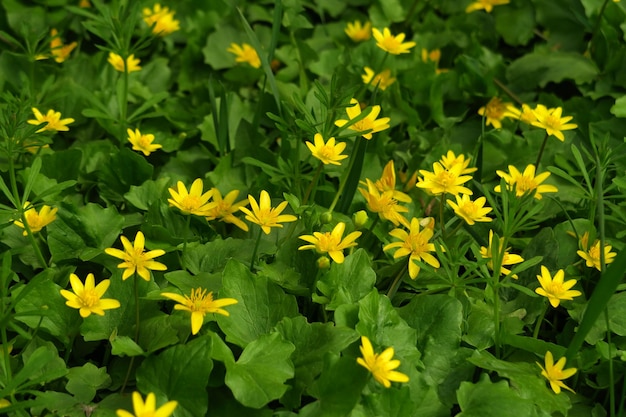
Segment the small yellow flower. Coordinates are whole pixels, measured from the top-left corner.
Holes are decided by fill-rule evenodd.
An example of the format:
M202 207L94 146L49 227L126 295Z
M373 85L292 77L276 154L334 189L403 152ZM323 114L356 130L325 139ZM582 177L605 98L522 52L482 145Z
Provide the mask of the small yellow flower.
M79 3L79 7L82 8L87 8L91 7L91 4L89 0L80 0Z
M438 195L448 193L453 195L464 194L473 195L472 191L468 188L461 185L472 179L472 176L462 175L464 169L462 164L455 164L449 169L445 169L440 162L433 163L433 172L422 170L419 171L423 178L418 179L417 187L427 189L431 194Z
M116 71L123 72L125 71L125 65L124 61L121 56L113 52L109 53L108 61L114 68ZM136 72L141 70L141 66L139 64L140 60L135 58L134 54L130 54L126 60L127 65L128 69L128 73Z
M347 158L349 156L341 154L346 147L346 143L343 142L335 143L335 138L331 137L325 144L321 134L317 133L314 136L314 143L309 142L305 142L312 154L312 156L320 160L324 164L342 165L339 161Z
M402 224L409 228L408 220L402 215L400 213L408 213L408 208L398 204L398 200L394 196L394 191L390 190L381 193L376 186L370 179L366 179L366 183L367 189L359 188L359 192L365 197L367 204L367 208L371 211L377 213L381 219L390 221L396 226Z
M42 206L39 212L31 206L31 202L26 201L23 208L31 207L24 212L24 216L30 229L33 234L41 231L44 227L53 222L56 218L57 208L52 208L46 205ZM23 222L21 220L17 220L13 223L21 228L25 229ZM27 236L28 234L26 230L23 231L23 236Z
M125 251L114 248L106 248L105 251L108 255L124 260L117 267L124 270L122 277L124 281L136 272L142 278L148 282L150 279L150 270L163 271L167 270L167 266L152 259L166 254L164 250L158 249L146 252L144 250L145 246L145 238L142 232L138 231L135 237L133 244L124 236L120 237L122 243Z
M541 275L536 275L541 287L535 289L535 292L540 295L548 298L551 305L555 308L559 306L561 300L571 300L575 297L582 295L581 291L571 289L577 282L577 280L573 279L564 282L564 270L558 270L553 279L548 269L542 265L541 268Z
M438 68L439 62L441 57L441 53L440 49L436 49L429 51L424 48L421 51L421 56L422 62L426 63L431 62L435 64L435 69L436 75L448 71L448 69L442 69Z
M388 234L400 240L399 242L394 242L384 246L383 250L386 251L395 248L397 248L393 256L395 259L410 255L408 266L410 279L416 279L420 271L420 267L413 261L423 261L431 266L435 268L440 268L440 263L430 252L435 252L435 245L429 242L433 235L433 228L427 227L420 231L420 220L416 218L412 218L408 232L399 228L393 230Z
M204 322L204 316L208 313L217 313L225 316L229 316L229 312L220 307L236 304L239 302L235 299L231 298L213 299L213 293L201 288L191 290L191 296L184 296L174 293L162 293L162 295L177 302L173 309L188 311L191 313L191 324L192 334L196 336Z
M385 165L381 178L375 181L375 185L378 191L382 193L389 191L393 191L393 198L401 202L409 203L412 201L411 197L406 194L402 191L396 190L396 176L394 162L395 161L391 160ZM368 185L366 183L360 182L364 185Z
M141 134L139 129L132 130L131 128L127 129L128 137L128 141L133 145L132 149L137 151L141 151L145 156L149 156L153 152L163 147L159 144L153 144L154 138L155 138L153 134Z
M518 264L524 261L524 260L521 256L514 254L509 253L510 248L503 248L502 244L503 244L504 239L500 237L499 242L499 250L503 253L501 265L500 270L500 274L505 276L511 273L511 271L503 266ZM483 259L489 259L487 265L489 269L493 270L493 253L492 249L493 247L492 243L493 239L493 230L490 230L489 235L489 247L480 247L480 253ZM510 277L517 279L518 277L515 273Z
M48 110L47 114L44 116L38 109L33 107L32 110L34 115L36 119L32 119L27 121L28 124L35 125L39 125L45 122L48 124L35 132L38 133L45 131L69 131L67 125L73 123L75 120L72 118L61 119L61 113L57 112L52 109Z
M344 257L343 250L358 245L355 241L362 233L358 231L352 232L343 239L343 234L345 230L345 223L339 222L331 232L319 233L321 232L314 232L313 235L305 235L298 237L301 239L312 244L300 246L299 250L315 249L319 254L327 253L335 262L340 264L344 262Z
M66 300L66 305L72 308L79 309L80 316L84 318L94 314L104 316L104 310L120 308L120 301L113 299L102 299L102 297L110 285L110 280L106 279L95 285L94 274L88 273L84 286L78 276L72 273L70 276L70 282L73 292L64 289L59 291Z
M247 63L255 68L261 68L261 61L259 56L257 52L250 44L244 43L240 46L235 43L231 43L231 44L227 51L232 53L236 55L235 62Z
M169 206L177 207L184 214L192 214L205 217L209 215L210 210L215 206L215 203L209 201L213 196L214 190L210 190L203 194L203 183L202 179L198 178L192 184L188 192L185 186L181 181L177 181L177 191L173 188L169 188L168 190L172 198L168 199Z
M545 369L540 363L536 362L542 371L541 374L543 376L548 380L553 391L558 395L561 391L561 387L573 392L575 391L568 387L561 381L573 376L577 372L576 368L563 369L565 365L566 361L565 357L560 358L555 365L553 356L551 352L547 351L545 355Z
M465 175L470 174L478 170L476 167L469 167L469 165L471 158L465 159L464 154L459 154L457 157L453 151L449 150L446 155L443 155L439 161L446 170L450 170L454 167L458 165L462 167L460 174Z
M470 226L475 224L475 222L489 222L493 220L485 215L493 210L489 207L484 207L486 201L486 197L480 197L473 202L468 195L461 195L463 196L455 195L456 203L451 200L447 200L447 202L453 209L456 215L460 217L467 222Z
M503 102L498 97L494 97L486 104L488 105L482 107L478 110L478 114L486 117L486 126L492 125L493 127L498 129L502 127L501 120L504 119L507 108L511 103Z
M375 74L374 70L368 67L364 67L365 74L362 75L362 79L364 84L373 86L379 88L383 91L385 90L396 81L396 78L392 77L389 69L384 70L378 74Z
M287 207L288 202L284 201L274 208L271 207L271 199L267 191L263 190L260 194L259 204L250 194L248 197L250 204L251 210L245 207L240 207L240 210L246 214L245 218L251 222L259 225L265 234L269 234L272 227L283 227L280 223L297 221L297 217L292 215L283 215L279 214Z
M573 123L569 124L568 123L573 117L571 116L561 117L562 111L562 107L553 108L549 109L540 104L532 111L536 118L536 121L531 122L532 125L546 130L546 131L549 136L554 136L562 142L566 139L561 131L575 129L579 126Z
M409 49L415 46L416 42L403 42L405 38L405 34L400 32L397 36L392 35L389 29L385 27L382 33L376 28L372 29L373 35L377 42L377 46L388 53L396 55L404 53L409 53Z
M508 4L510 0L477 0L469 5L466 9L466 13L470 13L474 11L480 10L484 10L488 13L491 12L494 6Z
M359 42L369 40L371 36L372 27L369 21L362 25L360 21L356 20L355 22L348 22L347 26L344 30L347 35L355 42Z
M10 406L11 404L9 400L2 398L4 399L0 399L0 408L4 408Z
M241 208L248 204L248 200L242 200L235 203L235 201L239 194L239 190L231 190L223 199L220 192L217 188L213 188L212 191L214 205L208 211L206 218L209 221L217 219L223 222L233 224L241 229L245 231L249 230L248 225L240 219L233 215Z
M587 250L578 250L577 254L586 261L586 267L593 267L600 271L602 270L601 266L600 255L600 240L596 240L591 247ZM604 258L605 264L609 264L613 262L616 255L616 252L611 252L612 246L605 243L604 248Z
M521 110L516 107L512 104L508 104L504 113L504 117L508 117L517 120L519 120L527 124L531 124L537 120L537 119L531 107L526 104L522 104Z
M73 42L67 45L64 45L60 37L57 30L53 28L51 31L51 35L52 39L50 45L51 53L57 63L61 63L65 61L69 56L72 51L77 46L77 42Z
M379 354L376 354L370 341L366 336L362 336L360 350L363 357L357 358L357 363L370 371L376 380L386 388L390 387L392 382L399 382L404 383L409 382L409 377L402 373L394 370L401 365L400 360L392 360L394 353L393 347L389 347Z
M507 189L512 190L515 185L516 197L520 197L528 192L535 191L534 197L537 199L542 199L542 193L559 192L556 186L545 184L541 184L552 174L549 172L545 172L535 176L535 167L533 164L529 164L522 174L513 166L509 164L509 173L499 170L495 171L499 176L504 179L507 184ZM501 188L499 185L494 188L494 192L501 192Z
M377 119L377 118L382 108L378 105L374 105L368 115L357 122L349 126L349 129L359 132L368 132L361 135L368 140L372 138L372 134L389 128L389 124L390 118L388 117ZM345 108L350 120L342 119L335 121L335 126L342 127L352 120L358 117L361 113L361 109L360 104L357 99L352 98L350 103L353 106Z
M147 25L151 27L155 25L152 30L153 34L163 37L174 32L179 30L179 21L174 19L175 11L170 11L168 7L162 7L158 3L153 6L153 9L147 8L143 8L143 18Z
M156 397L154 393L149 393L146 398L145 404L140 393L135 391L132 396L133 400L133 404L134 414L119 408L116 412L118 417L168 417L172 415L178 404L176 401L169 401L157 409L156 408Z

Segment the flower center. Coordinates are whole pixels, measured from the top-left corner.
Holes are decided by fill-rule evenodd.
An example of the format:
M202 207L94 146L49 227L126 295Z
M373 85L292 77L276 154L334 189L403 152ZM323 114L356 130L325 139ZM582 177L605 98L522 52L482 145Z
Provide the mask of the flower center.
M145 148L149 147L152 141L148 140L147 135L140 135L139 140L138 138L138 143L140 147Z
M451 186L455 184L456 176L448 171L444 171L439 174L438 179L439 184L442 188L446 189Z
M199 208L200 206L200 201L198 197L194 195L188 195L184 197L183 197L181 203L180 201L180 205L185 209L183 210L190 212Z
M93 291L86 291L81 295L81 299L84 306L87 307L92 307L96 305L97 305L100 300L99 296L97 295L95 291L91 290Z
M478 206L472 201L469 202L460 207L461 211L467 215L468 217L472 217L472 218L477 216Z
M352 125L351 128L356 131L362 131L373 130L373 124L371 120L366 117Z
M320 237L318 242L317 247L318 252L327 252L337 250L341 240L337 238L330 233L326 232Z
M543 121L543 124L547 127L555 130L559 130L561 125L560 120L560 119L550 114L551 115L547 115Z
M548 293L556 296L564 293L565 291L561 283L557 282L552 282L547 285L546 292L549 292Z
M504 107L499 99L495 99L486 105L486 117L493 119L501 119L506 109Z
M520 176L515 183L516 185L516 190L518 195L522 195L528 191L533 190L537 188L537 184L534 178L525 176Z
M600 255L600 245L593 245L589 250L589 252L588 253L591 258L598 261L599 263Z
M327 145L325 145L319 150L319 154L323 157L327 159L331 159L335 154L334 149L335 148Z
M408 239L409 249L411 249L413 254L418 255L425 252L428 252L428 240L424 238L424 236L420 233L416 233L418 234L413 234L409 235Z

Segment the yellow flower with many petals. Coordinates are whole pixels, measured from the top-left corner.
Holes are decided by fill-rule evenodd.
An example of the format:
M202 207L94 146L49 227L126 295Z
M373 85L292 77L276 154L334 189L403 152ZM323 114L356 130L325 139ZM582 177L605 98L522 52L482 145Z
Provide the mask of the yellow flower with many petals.
M136 272L142 278L148 282L150 279L150 270L161 271L167 270L167 266L152 259L166 254L164 250L158 249L145 252L145 238L142 232L138 231L132 244L124 235L120 237L124 250L113 248L106 248L105 251L108 255L124 260L117 267L124 270L122 277L124 281Z
M568 387L561 381L571 377L577 372L576 368L563 369L566 363L566 358L564 357L560 358L555 365L553 356L551 352L547 351L545 355L545 368L540 363L536 362L541 369L542 370L541 375L547 379L553 391L558 395L561 391L561 387L573 392L575 391Z
M349 156L341 154L346 147L346 143L343 142L335 143L335 138L332 137L325 143L321 134L317 133L314 136L314 143L309 142L305 142L312 154L312 156L320 160L324 164L342 165L339 161L347 158Z
M165 36L179 30L179 20L174 19L175 11L170 11L168 7L162 7L158 3L153 6L153 9L147 8L143 8L143 18L147 25L151 27L154 25L152 29L153 34L160 36Z
M398 200L394 197L395 191L391 190L385 191L381 193L376 186L370 179L366 179L366 183L367 189L359 188L359 192L365 197L368 209L373 212L378 213L379 217L385 220L391 221L396 226L402 224L409 228L408 220L400 213L408 213L408 208L398 204ZM411 202L410 198L407 202Z
M464 194L473 195L472 191L468 188L462 185L470 180L472 176L462 175L464 169L462 164L453 165L451 169L445 169L443 165L439 162L433 163L433 172L422 170L419 171L423 178L418 178L418 182L416 186L427 190L434 195L449 193L453 195Z
M402 191L396 190L396 176L394 162L395 161L391 160L385 165L381 178L375 181L375 185L379 192L383 193L389 191L393 191L393 198L397 200L402 202L409 203L412 201L411 197L406 194ZM360 182L364 185L368 185L365 182Z
M540 104L532 111L536 118L536 120L531 123L532 125L546 130L547 134L550 136L554 136L562 142L566 139L561 131L575 129L579 126L573 123L567 124L573 117L571 116L561 117L562 113L562 108L560 107L549 109Z
M168 417L172 415L178 404L176 401L170 401L156 409L156 397L154 393L149 393L146 398L145 404L140 393L135 391L132 395L134 414L124 410L118 409L116 412L117 417Z
M494 6L508 4L510 0L478 0L468 5L465 11L468 13L479 10L484 10L489 13L491 12Z
M250 44L244 43L240 46L235 43L231 43L227 51L232 53L236 56L235 61L242 63L247 63L255 68L261 68L261 61L259 56L257 52Z
M46 226L51 223L56 219L57 208L52 208L46 205L42 206L39 212L31 206L31 202L26 201L23 208L26 209L24 213L24 217L32 233L36 233L42 230ZM21 228L25 229L24 224L21 220L17 220L13 223ZM23 236L27 236L28 232L24 229Z
M199 178L192 183L192 185L188 191L184 184L180 181L177 182L177 190L170 188L168 190L172 198L168 199L169 205L180 209L183 214L192 214L205 217L209 215L209 212L216 204L208 201L213 197L214 190L210 190L203 194L203 180Z
M345 223L340 222L333 228L332 232L324 232L326 233L315 232L311 235L305 235L298 237L301 239L312 244L300 246L299 250L315 249L320 254L326 253L337 263L344 263L344 257L343 250L358 245L355 241L362 233L358 231L352 232L343 239L343 234L345 230Z
M32 119L27 121L28 124L35 125L39 125L47 121L47 125L36 131L37 134L44 131L69 131L67 125L73 123L75 120L72 118L61 119L61 113L50 109L45 116L36 108L33 107L32 110L34 115L36 119Z
M527 104L522 104L522 108L521 110L516 107L512 104L508 104L504 113L504 117L508 117L512 119L518 120L525 123L529 125L538 120L536 116L535 118L535 113L533 113L533 109Z
M482 107L478 110L478 114L482 116L486 117L486 126L492 125L493 127L498 129L502 127L501 120L503 120L505 116L508 106L511 104L503 101L497 97L493 97L487 104L488 105Z
M108 61L114 68L117 72L125 72L125 63L123 58L119 55L113 52L109 53ZM136 72L141 70L140 60L134 57L134 54L132 54L127 57L126 61L128 70L127 69L128 73Z
M541 287L535 289L536 293L542 296L547 297L551 305L555 308L559 306L561 300L571 300L575 297L582 295L581 291L571 289L577 282L577 280L573 279L564 282L564 270L558 270L553 278L547 268L542 265L541 268L541 275L537 275L537 278L541 286Z
M522 174L513 165L508 165L509 173L499 170L495 171L499 176L504 179L507 184L507 189L511 190L515 187L516 195L519 198L528 192L536 191L534 197L537 199L542 199L542 193L559 192L556 186L545 184L541 184L552 174L549 172L545 172L535 176L535 167L533 164L529 164ZM494 192L501 192L501 186L499 185L494 188Z
M57 30L53 28L51 31L51 39L50 45L51 53L57 63L61 63L65 61L69 56L72 51L76 48L78 42L73 42L67 45L64 45L59 35Z
M248 197L250 204L251 210L245 207L240 207L240 211L242 211L246 214L245 218L251 222L260 226L265 234L269 234L272 227L282 228L283 227L280 223L297 221L297 217L292 215L283 215L279 214L287 207L288 202L284 201L274 208L271 207L271 199L267 191L263 190L260 194L259 204L250 194Z
M354 22L348 22L346 27L344 30L345 32L353 41L358 42L369 40L371 36L372 27L370 22L365 22L365 24L361 24L361 23L358 19Z
M469 165L471 158L465 159L464 154L459 154L457 157L453 151L449 150L446 155L443 155L439 161L446 170L450 170L454 167L458 165L462 167L460 174L465 175L470 174L478 170L476 167L469 167Z
M379 354L376 354L370 341L366 336L362 336L360 350L363 357L357 358L357 363L370 371L376 380L386 388L390 387L392 382L399 382L404 383L409 382L409 377L401 372L395 371L401 364L399 360L392 360L394 353L393 347L389 347Z
M245 222L233 215L241 208L248 204L248 200L242 200L238 202L235 202L239 194L239 190L231 190L223 199L220 192L217 188L213 188L212 191L214 205L208 211L206 218L209 221L217 219L223 222L232 224L247 232L249 229Z
M392 249L397 248L393 256L395 259L410 255L408 265L409 275L412 279L416 279L420 271L420 267L413 261L422 261L435 268L440 268L440 263L430 252L435 252L435 245L429 242L433 235L433 228L426 227L420 231L420 220L416 218L412 218L409 228L409 232L399 228L393 230L388 234L400 240L399 242L394 242L384 246L383 250L386 251Z
M511 270L505 268L505 266L517 264L522 262L525 260L519 255L509 253L510 248L503 248L504 239L499 237L499 250L503 253L502 258L500 270L500 274L505 276L511 273ZM481 257L485 259L489 259L487 265L489 269L493 270L493 230L490 230L489 235L489 248L481 247L480 250ZM510 277L517 279L518 277L515 273Z
M578 250L577 253L580 257L586 261L586 267L593 267L600 271L602 270L602 267L600 257L600 240L596 240L591 246L588 250ZM613 262L616 255L616 252L611 252L612 246L605 243L604 248L604 258L605 264L609 264Z
M78 276L72 273L70 276L70 282L73 292L64 289L59 291L66 300L66 305L72 308L79 309L80 316L84 318L94 314L104 316L104 310L114 309L120 307L120 301L113 299L103 299L102 297L110 285L110 280L106 279L95 285L94 275L91 273L88 274L84 284L80 280Z
M350 125L349 129L359 132L368 132L361 135L366 139L371 139L373 134L389 128L389 124L390 118L388 117L377 119L381 109L380 105L375 105L367 115L360 120ZM335 126L342 127L361 115L361 109L360 104L357 99L352 98L350 103L353 106L345 108L350 120L342 119L335 121Z
M141 151L145 156L149 156L153 152L163 147L159 144L152 144L155 138L153 134L141 134L139 129L132 130L131 128L127 129L128 137L128 141L133 145L132 149L137 151Z
M475 224L475 222L489 222L493 220L485 215L492 211L492 208L484 206L486 202L486 197L480 197L473 202L468 195L461 195L463 196L455 195L456 203L451 200L447 200L447 202L454 211L456 215L466 221L470 226Z
M214 299L212 291L207 293L207 290L202 288L191 289L191 296L184 296L174 293L162 293L162 295L177 302L173 309L188 311L191 313L191 324L192 334L196 336L204 322L204 318L207 313L214 313L221 314L225 316L229 316L228 311L224 310L222 307L239 303L236 299L230 298Z
M388 53L396 55L404 53L410 53L409 49L415 46L416 42L403 42L405 38L405 34L400 32L397 36L392 35L389 29L385 27L382 33L377 28L372 29L373 35L377 42L377 46Z
M389 69L384 70L378 74L375 74L375 71L368 67L364 67L365 74L362 75L362 79L364 84L373 86L383 91L385 90L396 81L396 78L392 77Z

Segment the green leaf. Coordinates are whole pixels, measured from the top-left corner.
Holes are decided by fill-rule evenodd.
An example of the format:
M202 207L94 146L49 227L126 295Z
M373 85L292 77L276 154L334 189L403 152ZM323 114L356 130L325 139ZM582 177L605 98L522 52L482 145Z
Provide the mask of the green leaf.
M78 180L79 172L83 154L80 149L73 148L64 150L56 151L52 154L47 154L42 156L42 166L41 173L50 178L55 179L60 182L71 180Z
M534 407L533 402L519 397L506 381L501 381L493 384L485 373L478 383L462 382L457 392L458 403L462 411L456 417L509 417L530 416L534 415Z
M162 314L142 321L140 327L139 339L138 343L146 352L150 353L171 345L176 344L179 340L177 330L171 325L172 317L166 314Z
M107 374L106 367L99 368L91 363L87 363L81 367L70 368L67 377L66 390L75 396L77 400L83 403L88 403L92 401L96 394L97 390L105 388L109 386L111 382L111 377Z
M250 239L245 240L229 238L223 240L218 238L203 245L189 245L183 257L186 266L192 274L198 274L206 272L211 273L221 271L227 264L232 259L238 260L242 262L249 262L254 246L254 241Z
M226 363L227 372L225 379L226 384L232 391L236 399L245 406L255 408L260 408L271 401L280 398L290 386L285 384L286 380L292 378L294 374L294 367L290 357L295 348L293 344L284 340L278 332L267 335L263 335L246 346L236 363Z
M38 175L40 171L42 164L41 158L36 158L31 165L22 196L21 206L23 206L29 199L30 194L33 186Z
M127 336L115 336L111 341L111 354L118 356L140 356L146 354L143 350L131 337Z
M494 9L495 26L497 31L509 45L526 45L530 39L534 36L535 22L535 12L531 2L519 2L515 4L518 7L499 7Z
M151 179L153 172L153 166L148 162L144 156L132 151L127 148L122 148L119 152L110 157L109 162L101 166L97 173L101 190L104 195L117 200L122 200L122 196L129 191L132 185L140 185L144 182Z
M610 109L611 113L617 117L624 118L626 118L626 95L615 100L615 104Z
M124 199L140 210L148 210L150 205L157 201L161 200L170 181L166 176L165 178L160 178L155 181L149 180L138 186L133 185L130 187L130 191L124 194Z

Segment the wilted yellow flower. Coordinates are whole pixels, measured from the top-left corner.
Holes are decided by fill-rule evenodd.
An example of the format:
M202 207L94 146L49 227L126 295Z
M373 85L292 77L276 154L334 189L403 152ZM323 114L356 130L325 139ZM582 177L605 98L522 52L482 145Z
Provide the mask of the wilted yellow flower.
M283 215L279 214L287 207L288 202L284 201L274 208L271 207L271 200L267 191L262 190L260 195L259 205L252 195L248 196L250 204L251 210L245 207L240 207L240 211L242 211L246 214L245 218L250 221L260 226L265 234L269 234L272 227L282 228L283 227L280 223L297 221L297 217L292 215Z
M149 393L146 398L145 404L140 393L135 391L132 396L133 400L133 404L134 414L124 410L118 409L116 413L118 417L170 417L176 408L178 403L175 401L170 401L156 409L156 398L154 393Z
M352 23L348 21L347 26L344 30L345 32L353 41L358 42L369 40L371 36L371 24L369 21L362 25L360 21L356 19L356 21Z
M443 167L447 170L451 170L455 166L459 165L463 168L460 173L462 175L470 174L478 170L476 167L469 167L469 165L471 158L465 159L464 154L459 154L457 157L453 151L449 150L446 155L443 155L439 161Z
M42 206L39 212L31 205L31 203L27 201L24 205L24 209L30 206L30 208L24 212L24 216L29 227L32 233L36 233L42 230L46 226L56 219L57 208L52 208L46 205ZM21 220L17 220L13 223L21 228L25 229L24 225ZM23 236L27 236L29 234L24 229Z
M502 127L501 120L505 117L505 113L507 109L507 106L511 104L507 102L502 102L498 97L494 97L486 104L488 105L482 107L478 110L478 114L486 117L486 124L487 126L491 125L498 129Z
M389 191L379 192L375 184L370 180L366 178L366 183L367 189L359 188L359 192L364 196L367 202L367 208L373 212L378 213L379 217L385 220L391 221L396 226L402 224L409 228L409 222L401 213L408 213L408 208L398 204L398 200L394 196L394 191L390 190Z
M209 215L209 212L216 204L208 201L213 197L214 189L210 190L203 194L203 183L202 179L198 178L192 184L188 192L185 186L181 181L177 181L177 190L170 188L168 190L172 198L168 199L169 206L177 207L184 214L192 214L205 217Z
M174 19L175 11L170 11L168 7L162 7L158 3L153 6L153 9L147 8L143 8L143 18L147 25L152 27L153 23L155 25L152 30L153 34L160 36L165 36L179 30L179 21Z
M247 224L233 214L241 209L240 208L248 204L248 200L242 200L235 203L235 201L239 194L239 190L231 190L223 199L220 192L217 188L213 188L212 191L214 205L209 210L206 219L209 221L217 219L226 223L231 223L245 231L249 230Z
M38 133L45 131L69 131L67 125L73 123L75 120L72 118L61 119L61 113L50 109L45 116L36 108L33 107L32 110L34 115L36 119L32 119L27 121L28 124L35 125L39 125L47 121L47 125L36 131Z
M255 68L261 68L261 61L259 56L257 52L250 44L244 43L240 46L235 43L231 43L231 44L227 51L232 53L236 55L235 62L247 63Z
M473 202L468 195L455 195L456 203L451 200L447 200L447 202L452 208L457 216L461 217L464 220L470 225L474 225L475 222L489 222L493 220L485 215L493 210L489 207L484 207L486 201L486 197L480 197Z
M77 42L73 42L67 45L64 45L59 35L57 30L53 28L50 33L52 38L50 45L51 53L57 63L61 63L65 61L69 56L72 51L77 46Z
M299 250L315 249L320 254L326 253L337 263L344 263L344 257L343 250L358 245L355 241L362 233L358 231L352 232L343 239L343 234L345 230L345 223L339 222L331 232L319 233L321 232L314 232L313 235L303 235L298 238L312 244L300 246Z
M422 170L419 171L423 178L418 180L417 187L425 189L435 195L449 193L453 195L464 194L473 195L472 191L468 188L461 185L472 179L472 176L462 175L464 169L462 164L454 164L451 169L445 169L440 162L433 163L433 172Z
M567 124L573 117L571 116L561 117L562 111L562 107L553 108L549 109L540 104L532 111L536 118L536 120L531 123L532 125L546 130L547 134L555 137L563 142L565 138L562 131L575 129L579 126L573 123Z
M357 363L370 371L376 380L386 388L390 387L392 382L399 382L404 383L409 382L409 376L394 370L401 365L400 360L392 360L394 353L393 347L389 347L379 354L376 354L370 341L366 336L362 336L360 350L363 357L357 358Z
M145 245L145 238L142 232L138 231L135 237L133 244L124 236L120 237L122 243L125 251L114 248L106 248L105 251L108 255L124 260L117 267L124 270L122 277L124 281L136 272L142 278L148 282L150 279L150 270L163 271L167 270L167 266L152 259L166 254L164 250L158 249L146 252L144 251Z
M405 38L405 34L400 32L397 36L392 35L389 29L385 27L382 33L376 28L372 29L373 35L377 42L377 46L387 52L396 55L404 53L409 53L409 49L415 46L416 42L403 42Z
M335 144L335 138L331 137L325 144L321 134L317 133L314 136L314 143L308 142L304 142L309 149L314 157L320 160L324 164L341 165L340 161L347 158L349 156L341 154L346 147L346 143L340 142Z
M588 250L578 250L577 254L586 261L586 267L593 267L600 271L602 270L601 266L600 253L600 240L595 240L595 241ZM616 252L611 252L612 246L605 243L604 248L604 258L605 264L609 264L613 262L616 255Z
M510 248L503 248L504 239L500 237L499 242L499 250L503 253L500 270L500 275L507 275L512 272L508 269L503 266L518 264L524 261L524 260L521 256L514 254L509 253ZM489 235L489 247L480 247L480 253L483 259L489 259L487 265L489 269L493 270L493 253L492 249L493 247L492 243L493 239L493 230L490 230ZM518 277L515 273L510 277L517 279Z
M231 298L213 299L213 293L202 288L192 289L190 296L184 296L174 293L162 293L162 295L179 303L174 306L174 310L182 310L191 312L191 327L193 336L198 333L204 321L204 316L208 313L217 313L225 316L229 316L229 312L221 308L230 305L237 304L238 300Z
M555 365L553 356L551 352L547 351L545 355L545 369L540 363L536 362L542 371L541 374L548 380L553 391L557 394L561 393L561 388L574 392L573 390L565 385L562 380L569 378L577 372L576 368L563 369L565 365L566 361L565 357L560 358Z
M542 265L541 268L541 275L537 275L537 278L541 286L541 287L535 289L535 292L540 295L548 298L551 305L555 308L559 306L561 300L571 300L575 297L582 295L581 291L571 289L577 282L577 280L573 279L564 282L564 272L562 269L557 271L553 279L548 269Z
M109 53L108 61L114 68L116 71L123 72L125 71L125 65L124 61L121 56L113 52ZM130 54L126 60L128 68L128 73L136 72L141 70L141 66L139 66L140 60L135 58L134 54Z
M522 108L521 110L517 108L512 104L508 104L504 113L504 117L508 117L514 119L519 120L527 124L531 124L537 120L535 115L531 107L526 104L522 104Z
M141 134L139 129L132 130L131 128L127 129L128 137L128 141L133 145L132 149L137 151L141 151L145 156L149 156L154 151L162 148L162 145L158 144L153 144L154 138L155 138L153 134Z
M375 74L374 70L368 67L364 67L365 74L362 75L362 79L365 84L373 86L379 88L383 91L395 82L396 78L392 77L389 69L384 70L378 74Z
M357 122L349 126L349 129L359 132L368 132L361 135L366 139L372 139L372 134L389 128L389 124L390 118L388 117L377 119L377 118L382 108L378 105L374 105L368 115ZM351 100L352 107L346 107L346 111L350 120L342 119L335 121L335 126L342 127L352 120L358 117L361 113L361 108L357 99L353 98Z
M510 0L477 0L469 5L466 9L466 13L470 13L474 11L480 10L484 10L489 13L491 12L494 6L508 4Z
M399 228L393 230L388 234L400 240L399 242L394 242L384 246L383 250L386 251L395 248L397 248L393 256L396 259L410 254L408 266L409 274L410 278L415 280L420 271L420 267L413 261L422 261L437 269L441 266L439 262L430 252L435 252L435 245L429 242L433 235L433 229L430 227L426 227L420 231L420 220L416 218L412 218L409 228L409 232Z
M73 292L64 289L59 291L66 300L66 305L72 308L79 309L80 316L84 318L94 314L104 316L104 310L120 308L120 301L113 299L102 299L102 297L110 285L110 280L106 279L95 285L94 274L88 273L84 286L78 276L72 273L70 276L70 282Z
M495 171L499 176L504 179L507 184L507 189L512 190L515 185L516 197L521 197L526 193L535 190L535 199L542 199L542 193L546 193L557 192L558 190L556 186L546 184L542 185L541 183L547 179L551 174L550 172L545 172L535 176L535 167L533 164L529 164L522 174L513 166L509 164L509 173L499 170ZM494 192L501 192L501 186L499 185L494 188Z

